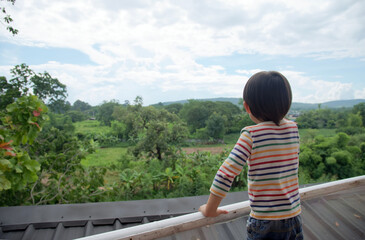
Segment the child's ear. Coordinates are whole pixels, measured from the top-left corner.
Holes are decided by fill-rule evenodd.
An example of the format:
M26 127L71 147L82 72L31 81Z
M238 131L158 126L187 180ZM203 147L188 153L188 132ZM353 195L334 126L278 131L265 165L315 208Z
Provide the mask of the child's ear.
M243 105L247 113L250 114L251 112L249 107L247 103L245 102L243 102Z

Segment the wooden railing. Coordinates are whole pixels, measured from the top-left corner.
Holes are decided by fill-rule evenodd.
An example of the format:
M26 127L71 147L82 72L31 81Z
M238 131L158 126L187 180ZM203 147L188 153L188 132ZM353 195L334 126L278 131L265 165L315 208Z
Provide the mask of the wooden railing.
M208 225L229 221L249 214L250 210L249 201L246 201L238 203L219 207L228 211L228 214L224 214L214 218L206 218L199 212L163 220L140 225L133 227L113 231L81 238L79 239L86 240L142 240L155 239L175 234L180 232L202 227ZM365 185L365 175L352 178L336 181L326 183L300 189L301 200L304 200L329 194L335 192L356 187L361 185Z

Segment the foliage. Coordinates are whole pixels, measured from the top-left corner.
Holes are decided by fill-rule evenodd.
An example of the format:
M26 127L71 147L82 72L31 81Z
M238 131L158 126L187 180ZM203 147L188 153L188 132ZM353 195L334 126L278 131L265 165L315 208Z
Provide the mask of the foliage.
M37 176L40 166L38 162L30 157L28 153L30 145L32 144L45 122L48 118L46 114L48 110L46 106L35 96L22 96L15 102L7 106L6 110L1 119L2 124L0 127L0 191L11 189L19 190L24 188L27 183L36 181L38 177Z
M202 152L187 154L180 148L187 138L194 136L196 142L205 139L219 141L223 139L233 145L239 136L239 131L245 126L253 124L248 115L229 103L200 102L192 100L185 104L178 104L170 106L144 107L142 97L137 97L132 104L127 103L123 105L114 100L98 105L97 121L85 120L90 111L97 111L93 107L79 100L69 107L73 110L63 114L49 113L49 121L46 122L46 106L34 96L25 96L32 91L48 101L50 94L55 93L38 83L37 88L32 83L33 72L26 66L19 66L21 73L16 81L12 82L0 77L2 93L7 94L8 103L16 102L8 106L8 111L2 113L2 120L0 146L1 159L0 166L0 181L5 182L0 197L0 205L46 204L178 197L208 194L210 186L218 168L227 156L228 152L217 154ZM355 109L336 110L320 109L303 113L298 120L301 136L300 169L300 183L321 181L330 181L365 174L365 137L363 125L362 104ZM232 191L247 190L247 168L233 182ZM12 183L11 187L2 177L10 174L8 181ZM302 129L309 126L314 129ZM28 171L33 173L24 174Z
M199 129L205 128L207 126L207 122L210 116L214 114L214 113L225 117L224 126L225 132L230 133L231 126L236 126L236 122L237 120L236 116L242 114L240 109L235 105L229 102L217 102L205 101L189 100L189 102L183 105L182 109L179 111L179 115L187 124L189 128L190 133L195 133Z
M225 132L225 123L226 119L220 115L215 112L213 114L209 116L208 120L206 122L206 127L208 135L217 140L222 140Z
M341 179L363 174L365 173L365 168L362 164L364 161L363 153L361 149L361 142L357 142L351 141L351 137L345 133L341 132L332 137L328 137L326 138L320 135L315 137L313 142L309 142L305 145L301 145L300 159L301 173L308 176L308 179L317 180L326 176L332 179Z
M120 139L125 139L127 138L126 133L127 128L125 123L118 121L112 121L111 123L111 127L114 134L116 134L116 136Z
M339 127L345 125L345 123L340 121L339 120L336 124L335 119L340 119L336 115L334 111L329 109L319 109L315 110L311 110L300 114L300 116L296 119L299 128L309 128L314 129Z
M4 77L0 77L0 97L1 95L0 109L4 109L7 105L13 102L21 96L25 96L31 94L35 95L49 106L53 112L63 112L67 109L68 105L65 101L67 95L66 86L60 82L57 78L52 78L50 74L46 72L37 74L33 71L24 63L20 65L17 65L10 71L12 75L12 79L8 80Z
M78 122L84 121L84 120L88 119L88 117L84 112L78 111L72 110L74 111L69 111L66 113L71 119L73 123Z
M71 110L75 111L79 111L84 112L91 109L92 107L91 105L86 102L84 102L80 100L76 100L73 105L72 104Z
M45 125L43 130L34 141L33 145L28 148L29 157L38 161L38 180L33 184L28 184L24 190L12 189L0 194L0 200L2 205L11 205L15 203L24 204L45 204L66 203L96 201L102 200L102 196L107 190L104 186L104 177L106 169L102 167L94 168L85 168L81 165L81 161L88 154L94 151L95 145L91 142L79 140L74 133L73 128L63 126L69 122L73 123L67 116L55 114L51 114L50 121Z
M177 114L177 115L179 114L181 109L183 108L183 104L177 103L172 103L174 104L170 104L164 107L165 109L171 113Z
M114 107L120 106L120 105L117 100L112 100L108 102L106 102L106 101L101 104L98 109L97 116L96 114L96 119L103 125L107 126L111 126L111 122L116 119L113 118Z
M354 114L358 114L361 117L362 121L362 126L365 127L365 103L360 103L356 105L353 108L353 112Z
M175 160L171 162L164 162L154 158L149 160L141 158L137 159L125 153L121 158L119 164L115 167L120 170L119 181L111 183L113 191L109 192L111 199L125 200L154 198L179 197L184 196L195 196L209 193L209 188L218 168L222 162L227 153L212 155L208 152L186 154L182 152L172 156ZM240 186L236 185L232 190L245 189L245 180Z
M152 107L148 107L144 108L141 108L140 111L136 112L136 118L141 120L141 128L137 129L138 135L138 141L136 145L132 150L137 157L141 152L145 152L151 157L157 157L160 161L163 157L163 154L168 155L172 155L173 146L176 146L181 143L186 139L188 134L187 129L184 123L174 114L170 113L163 109L162 110L158 110Z

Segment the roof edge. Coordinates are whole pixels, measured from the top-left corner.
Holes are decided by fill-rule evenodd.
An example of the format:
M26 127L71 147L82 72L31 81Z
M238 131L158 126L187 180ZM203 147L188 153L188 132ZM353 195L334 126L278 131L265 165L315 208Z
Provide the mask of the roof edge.
M144 240L154 239L168 236L180 232L202 227L207 225L224 222L238 218L247 214L250 210L249 201L246 201L221 207L223 209L228 211L228 213L214 218L209 218L205 217L199 212L160 221L145 224L133 227L113 231L81 238L78 240L112 240L116 239L125 240L133 240L137 239ZM350 188L351 187L355 187L365 185L365 175L361 176L335 181L300 189L300 195L303 200L325 195Z

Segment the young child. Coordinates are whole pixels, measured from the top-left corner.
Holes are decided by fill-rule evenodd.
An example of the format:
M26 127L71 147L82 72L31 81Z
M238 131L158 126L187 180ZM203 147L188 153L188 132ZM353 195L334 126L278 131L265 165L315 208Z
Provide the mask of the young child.
M229 190L234 179L241 172L244 165L248 165L248 191L251 210L247 223L247 231L248 239L303 239L302 224L300 215L301 211L298 181L299 151L299 138L297 126L294 122L284 119L291 105L292 95L289 83L283 75L274 71L256 73L248 80L243 92L244 108L256 125L246 127L242 129L240 137L228 157L218 170L210 190L211 193L207 203L199 208L203 215L207 217L215 217L221 214L227 214L225 210L218 209L219 204Z

